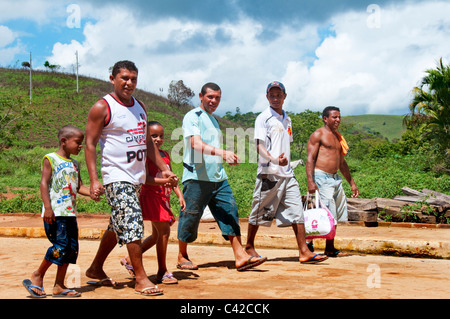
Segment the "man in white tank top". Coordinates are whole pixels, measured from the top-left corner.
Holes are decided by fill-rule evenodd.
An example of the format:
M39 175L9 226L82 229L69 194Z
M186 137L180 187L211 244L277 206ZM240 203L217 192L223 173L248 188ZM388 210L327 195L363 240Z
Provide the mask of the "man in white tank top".
M86 128L86 138L85 157L90 179L90 186L91 198L98 201L101 194L105 193L108 203L111 207L111 217L109 226L103 236L97 253L90 267L86 272L87 277L99 280L88 283L99 285L116 286L115 282L107 276L103 269L103 264L116 244L126 245L136 276L135 292L146 296L164 293L150 282L142 264L141 240L144 236L144 228L139 201L139 193L140 187L145 181L145 162L147 156L162 170L165 177L172 177L173 183L177 183L177 178L167 167L153 143L151 138L147 138L147 116L145 106L132 96L136 88L138 71L133 62L127 61L120 61L115 64L110 80L114 87L114 91L101 99L92 107L89 113ZM96 147L100 143L101 153L101 169L103 184L97 176L97 162Z

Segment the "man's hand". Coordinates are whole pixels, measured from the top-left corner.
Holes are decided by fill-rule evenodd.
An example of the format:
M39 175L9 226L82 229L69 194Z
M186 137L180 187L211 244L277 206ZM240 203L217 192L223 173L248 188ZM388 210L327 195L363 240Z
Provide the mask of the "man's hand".
M288 163L288 159L286 158L284 153L282 153L277 159L278 165L281 166L286 166Z
M223 153L222 157L230 166L234 166L239 165L240 161L240 158L234 153L230 151L224 150Z
M351 184L352 196L350 197L355 198L359 196L359 191L358 187L354 184L352 186Z
M169 170L166 170L162 172L162 177L167 179L169 181L163 186L167 187L171 187L172 188L177 186L178 184L178 178L173 172Z
M308 182L308 191L310 194L314 194L315 192L319 190L318 187L315 182L311 181L312 182Z
M105 193L105 191L103 186L98 180L91 183L90 188L90 196L94 201L98 201L100 200L100 196Z

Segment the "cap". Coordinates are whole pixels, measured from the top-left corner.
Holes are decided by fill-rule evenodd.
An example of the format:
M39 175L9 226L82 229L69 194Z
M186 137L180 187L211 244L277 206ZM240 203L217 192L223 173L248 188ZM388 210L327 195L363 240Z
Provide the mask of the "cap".
M271 89L275 87L281 88L280 89L284 92L282 93L286 93L285 87L284 86L281 82L275 81L269 84L267 88L266 93L269 93L270 89Z

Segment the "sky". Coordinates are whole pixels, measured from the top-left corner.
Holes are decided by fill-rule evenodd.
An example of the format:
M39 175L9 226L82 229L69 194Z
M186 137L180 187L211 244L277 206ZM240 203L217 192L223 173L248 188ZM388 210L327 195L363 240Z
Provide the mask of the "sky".
M170 82L181 80L197 94L192 100L193 105L198 106L198 93L205 82L216 82L222 88L222 100L216 114L234 113L238 107L241 112L260 112L269 106L264 93L269 82L280 81L285 85L287 93L284 109L297 114L305 110L320 111L328 105L339 106L342 115L377 114L407 115L413 87L419 85L427 69L435 68L441 57L448 64L450 60L450 1L428 0L275 0L166 0L162 1L70 0L0 0L0 67L18 67L32 55L32 69L45 69L44 62L61 66L60 71L74 73L78 51L79 74L105 80L109 79L109 68L120 60L132 60L139 69L138 89L166 96Z

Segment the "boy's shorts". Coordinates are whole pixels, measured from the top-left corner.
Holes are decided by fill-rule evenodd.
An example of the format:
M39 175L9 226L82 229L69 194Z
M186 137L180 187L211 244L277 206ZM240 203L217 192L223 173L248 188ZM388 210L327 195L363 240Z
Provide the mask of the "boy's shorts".
M107 229L116 233L118 244L121 246L144 238L144 226L139 199L140 185L136 185L126 182L115 182L105 186L105 195L108 203L111 207L111 215L110 222Z
M324 204L327 206L334 217L336 222L341 221L348 221L348 216L347 201L344 190L342 184L342 178L337 174L331 174L323 171L319 169L314 169L314 180L319 190L319 194Z
M56 217L52 224L44 223L44 227L47 237L53 245L53 246L48 249L46 254L45 259L59 266L70 263L75 265L77 258L79 249L78 240L78 229L76 217Z
M183 183L183 194L186 202L186 206L185 210L180 212L178 227L178 239L183 242L190 243L196 240L197 236L198 228L204 210L207 204L219 227L225 240L229 240L228 236L241 236L239 222L238 209L231 189L227 180L220 182L212 182L192 180L188 180Z
M252 211L249 217L249 223L253 225L270 227L275 218L277 227L286 227L295 224L304 224L303 208L299 186L295 177L280 177L272 175L258 175L255 184L252 206Z

